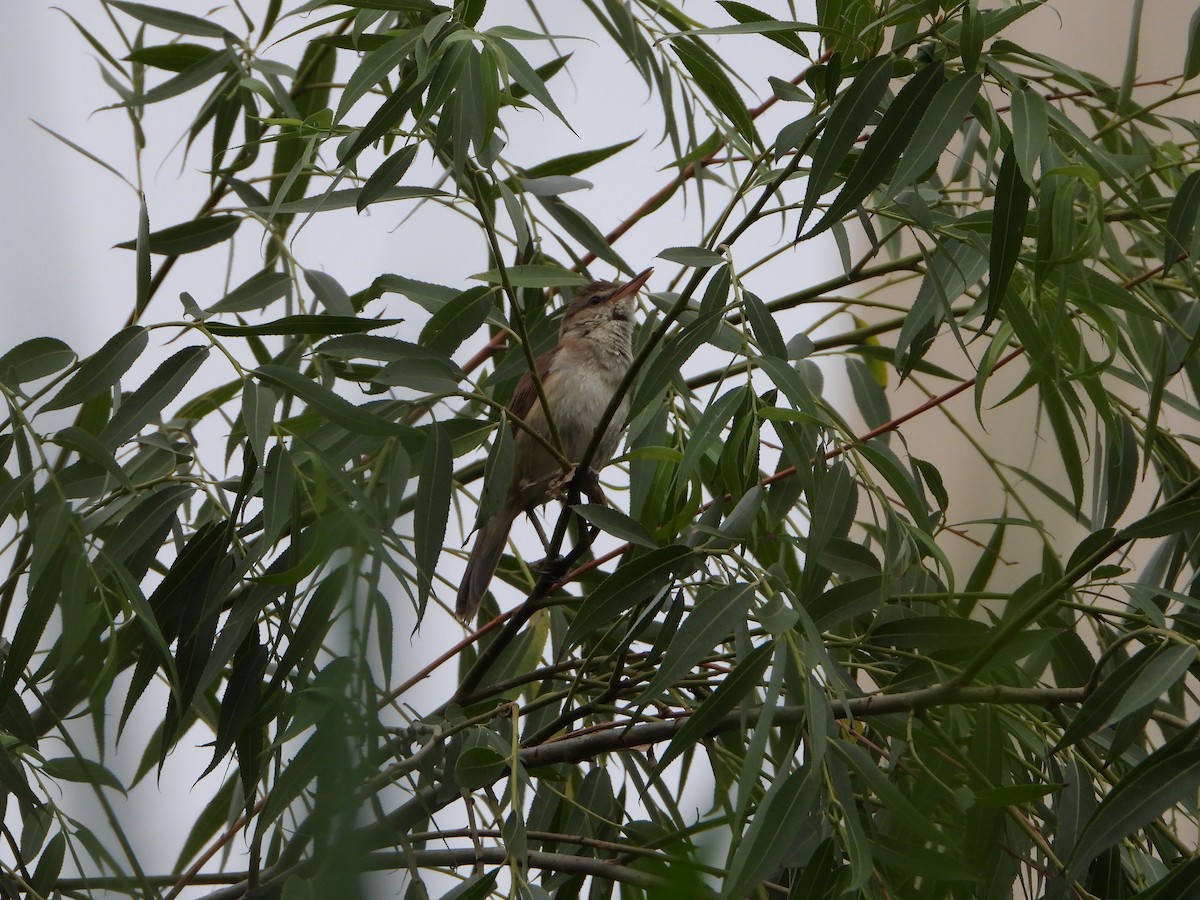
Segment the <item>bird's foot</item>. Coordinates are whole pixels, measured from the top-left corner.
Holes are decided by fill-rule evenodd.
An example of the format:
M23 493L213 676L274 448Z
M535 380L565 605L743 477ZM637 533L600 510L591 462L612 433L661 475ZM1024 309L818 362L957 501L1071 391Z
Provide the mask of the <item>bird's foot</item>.
M547 493L548 497L562 503L567 503L570 487L576 476L577 468L572 466L571 468L554 479L549 485L547 489Z
M593 502L607 505L608 501L600 484L599 475L595 468L588 467L584 472L580 473L577 467L573 467L550 483L547 493L549 497L562 503L568 502L571 485L577 481L580 493Z

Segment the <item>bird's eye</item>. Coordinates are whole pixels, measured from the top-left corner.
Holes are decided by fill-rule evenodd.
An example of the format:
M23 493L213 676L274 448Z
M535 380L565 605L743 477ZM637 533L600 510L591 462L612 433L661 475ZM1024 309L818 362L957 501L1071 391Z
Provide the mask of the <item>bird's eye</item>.
M589 302L589 306L597 306L601 303L603 299L600 295L595 295Z

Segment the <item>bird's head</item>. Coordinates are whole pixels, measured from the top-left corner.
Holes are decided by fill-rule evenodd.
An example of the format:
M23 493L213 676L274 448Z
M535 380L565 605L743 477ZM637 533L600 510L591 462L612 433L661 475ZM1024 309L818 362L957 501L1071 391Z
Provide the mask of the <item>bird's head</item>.
M560 332L561 337L570 333L585 333L594 327L613 321L628 322L632 316L635 295L647 281L654 269L647 269L628 282L593 281L579 288L564 311Z

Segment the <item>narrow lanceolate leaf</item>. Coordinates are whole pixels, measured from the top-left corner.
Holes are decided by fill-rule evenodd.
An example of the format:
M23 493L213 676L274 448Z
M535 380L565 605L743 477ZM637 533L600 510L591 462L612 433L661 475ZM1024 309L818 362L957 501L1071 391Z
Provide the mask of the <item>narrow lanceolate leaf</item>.
M714 56L699 41L685 38L671 38L671 44L677 55L700 89L714 106L731 122L738 134L760 146L762 146L745 104Z
M210 54L190 65L178 74L141 94L136 95L113 106L120 107L141 106L163 101L186 93L208 81L229 67L235 61L235 57L227 51L219 51Z
M210 313L239 313L263 308L286 294L291 284L291 277L283 272L263 271L252 276L207 310Z
M683 246L666 248L659 253L656 257L690 267L699 268L709 268L723 264L726 260L720 253L703 247L691 247Z
M1121 699L1139 679L1152 657L1154 651L1150 648L1145 648L1104 677L1096 688L1088 697L1068 724L1054 748L1056 752L1090 736L1110 721L1113 713Z
M472 279L484 281L491 284L502 284L507 279L508 283L514 287L542 288L555 287L566 285L580 285L586 283L586 277L560 267L548 265L515 265L502 270L493 269L471 276Z
M150 233L146 242L149 253L173 256L199 251L220 243L232 237L244 219L237 215L222 214L207 216ZM138 243L136 239L115 245L122 249L136 249Z
M403 319L375 319L333 315L295 315L255 325L234 325L210 321L204 324L205 329L213 335L235 337L277 335L332 335L361 333L401 323Z
M508 73L513 83L527 94L535 99L569 128L572 128L550 94L539 71L534 69L512 44L500 37L500 29L491 29L488 33L491 38L489 44L501 53L508 68Z
M979 91L982 79L980 75L962 73L945 82L933 98L913 133L889 186L888 195L895 196L933 166L941 156L953 136L963 123Z
M1188 45L1183 69L1184 79L1191 79L1200 74L1200 8L1193 13L1189 24L1188 37Z
M1001 309L1021 248L1030 200L1029 186L1020 175L1015 154L1010 146L1003 159L997 181L992 221L992 230L989 265L988 307L982 328L987 327Z
M99 437L102 444L110 448L118 446L160 415L165 406L175 398L208 356L209 349L205 347L187 347L170 357L141 385L124 399Z
M944 81L944 67L940 62L928 65L913 76L899 92L881 119L847 177L845 184L820 221L805 235L806 239L820 233L843 218L886 178L911 140L918 125Z
M1181 255L1189 251L1200 208L1200 172L1193 172L1185 179L1172 203L1167 217L1165 246L1163 260L1164 267L1163 276L1168 274Z
M42 378L60 371L75 360L75 352L61 340L49 337L37 337L22 343L0 356L0 381L12 386Z
M567 176L574 175L613 156L636 142L637 137L622 142L597 149L564 155L533 166L523 172L523 178L532 179L556 176Z
M145 329L140 326L130 326L115 335L95 354L83 362L75 373L55 396L43 408L48 410L69 407L85 401L109 389L129 368L149 343Z
M690 548L680 545L671 545L645 554L624 563L585 599L568 630L563 646L567 649L605 623L611 624L624 611L652 597L668 584L674 575L690 563L692 552Z
M422 29L413 29L389 40L382 46L367 53L346 83L333 122L338 124L359 99L383 80L393 74L414 51L422 36Z
M206 18L149 5L121 0L111 0L110 5L145 23L174 33L206 37L226 38L236 43L237 37L226 28Z
M418 145L414 143L401 149L386 159L365 182L356 201L356 209L360 212L372 203L379 199L389 190L395 187L407 171L416 155Z
M1014 92L1012 98L1013 136L1013 148L1021 174L1031 189L1034 185L1034 166L1040 155L1048 135L1048 115L1046 101L1037 93L1028 89L1022 89Z
M1186 529L1195 527L1200 521L1200 498L1194 498L1167 504L1155 510L1121 530L1118 535L1123 539L1150 538L1163 537L1182 532Z
M658 546L654 541L648 530L641 523L610 506L602 504L579 504L571 508L593 525L605 532L621 540L653 550Z
M1200 785L1200 748L1194 747L1169 753L1173 748L1168 745L1147 758L1119 781L1111 793L1101 802L1080 836L1066 876L1070 879L1078 878L1095 857L1124 838L1151 823L1167 810L1179 803L1193 804Z
M423 328L418 343L423 346L442 354L448 355L454 352L483 325L493 305L495 294L494 288L479 286L468 289L449 301L433 314Z
M149 243L150 236L148 211L144 194L139 194L139 214L137 235L135 239L136 268L135 283L136 288L135 311L143 311L150 300L151 294L152 276Z
M739 900L749 894L760 881L775 872L783 863L793 845L799 841L801 835L816 827L818 788L810 767L796 769L782 781L777 780L756 812L736 851L721 893L722 900Z
M795 32L796 23L778 21L755 7L732 0L718 0L728 14L742 24L768 23L781 27L779 31L763 31L764 36L802 56L808 57L809 50Z
M1113 722L1118 722L1130 714L1156 701L1182 678L1197 657L1197 648L1190 644L1178 644L1167 648L1156 654L1140 672L1119 701L1109 718Z
M382 137L402 121L424 91L427 80L414 76L404 80L381 106L353 140L339 152L339 162L343 165L349 164L367 147Z
M677 757L706 736L717 724L719 720L742 702L745 697L761 684L762 677L773 654L775 644L770 641L752 651L735 666L732 672L722 680L712 695L697 708L671 740L655 768L654 775L658 775Z
M276 385L292 395L299 397L330 421L356 433L379 435L396 435L407 431L406 426L385 419L368 410L353 404L323 386L316 383L290 368L272 364L256 369L254 374L266 381Z
M676 476L680 483L685 483L706 453L715 448L719 450L721 443L719 436L735 413L746 401L746 387L737 387L724 394L714 402L707 405L700 420L691 431L684 445L684 451Z
M53 436L54 443L77 453L81 459L90 461L102 467L130 492L134 492L134 486L126 473L118 464L109 449L92 433L75 426L68 426Z
M680 627L678 632L669 645L665 656L656 673L639 697L638 704L651 703L665 689L709 654L718 643L729 635L736 621L745 621L747 611L755 593L755 586L751 584L733 584L721 588L701 598Z
M452 466L453 456L449 437L442 426L435 423L430 429L422 459L414 510L414 554L419 576L419 608L418 617L422 616L432 585L435 571L445 538L452 485Z
M265 450L274 422L275 409L278 399L272 389L248 379L243 386L242 407L242 417L248 440L256 458L262 464L266 462Z
M870 60L842 95L834 103L824 132L813 153L813 160L800 221L796 231L799 235L821 196L829 187L839 166L843 162L882 100L892 73L893 61L890 54Z

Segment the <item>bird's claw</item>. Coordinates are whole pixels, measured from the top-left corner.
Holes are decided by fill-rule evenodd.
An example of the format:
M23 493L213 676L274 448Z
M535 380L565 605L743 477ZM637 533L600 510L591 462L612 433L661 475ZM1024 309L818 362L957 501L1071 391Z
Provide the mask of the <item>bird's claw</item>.
M579 492L593 502L606 505L608 501L600 484L599 475L596 469L588 467L581 475L577 467L573 467L550 483L547 496L561 503L568 502L571 485L578 480Z

